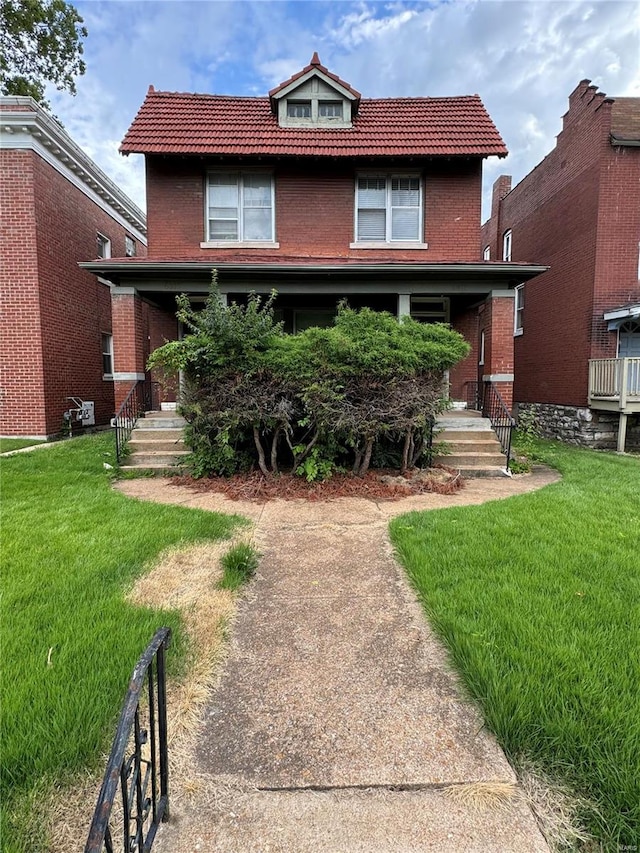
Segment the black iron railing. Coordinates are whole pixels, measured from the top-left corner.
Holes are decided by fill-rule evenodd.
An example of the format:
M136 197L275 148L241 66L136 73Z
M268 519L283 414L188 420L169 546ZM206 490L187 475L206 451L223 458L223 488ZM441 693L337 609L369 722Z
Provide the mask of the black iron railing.
M468 381L464 383L466 404L468 410L480 411L482 407L481 387L479 381L475 380L473 381Z
M156 405L157 388L158 384L147 379L139 380L133 385L114 419L116 448L116 458L120 463L125 446L138 419L147 411L154 409Z
M165 651L169 645L171 632L169 628L160 628L134 669L122 710L85 848L85 853L111 853L118 849L124 853L142 853L150 850L160 823L167 820L169 815L165 659ZM120 836L121 842L113 842Z
M483 416L490 419L492 427L496 433L501 445L502 450L506 455L506 468L509 469L511 451L512 433L515 426L515 422L494 383L485 381L484 388L482 412Z

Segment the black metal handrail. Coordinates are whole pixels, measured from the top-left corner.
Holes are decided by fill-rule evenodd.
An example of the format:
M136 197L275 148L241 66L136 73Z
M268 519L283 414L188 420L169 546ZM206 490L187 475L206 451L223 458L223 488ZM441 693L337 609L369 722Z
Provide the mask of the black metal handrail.
M511 451L512 433L515 426L515 422L494 383L485 380L484 387L482 415L490 419L492 427L496 433L501 445L502 450L506 455L506 467L509 471Z
M165 657L172 631L168 628L161 628L156 633L134 669L122 710L85 848L85 853L113 853L116 830L112 830L114 804L119 788L121 796L121 813L116 817L122 834L122 853L142 853L150 850L160 823L167 820L169 816ZM148 688L145 702L143 688L146 680ZM146 726L141 723L144 715Z
M116 459L120 463L126 443L129 439L138 419L146 412L154 408L154 389L157 384L147 379L137 381L130 390L114 419L116 447Z

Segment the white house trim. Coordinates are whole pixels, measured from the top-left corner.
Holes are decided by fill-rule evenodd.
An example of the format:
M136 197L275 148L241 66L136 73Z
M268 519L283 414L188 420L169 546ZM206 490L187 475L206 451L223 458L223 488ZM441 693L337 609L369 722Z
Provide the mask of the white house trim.
M4 96L0 98L0 145L1 149L32 150L116 221L141 243L146 245L146 215L82 150L58 123L44 112L32 98ZM3 107L21 107L22 109L3 109Z

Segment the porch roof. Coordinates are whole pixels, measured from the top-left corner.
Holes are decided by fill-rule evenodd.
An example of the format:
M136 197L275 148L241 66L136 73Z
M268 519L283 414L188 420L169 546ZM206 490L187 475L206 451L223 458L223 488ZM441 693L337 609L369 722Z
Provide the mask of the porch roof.
M80 266L106 279L118 287L133 287L139 290L173 292L206 292L209 288L212 268L218 270L221 291L277 290L281 292L294 292L309 288L309 292L367 292L376 293L437 292L486 294L497 289L509 289L546 271L545 265L487 261L435 263L396 261L389 259L366 262L359 259L305 258L267 259L254 257L243 262L237 256L226 261L210 260L128 258L82 262Z

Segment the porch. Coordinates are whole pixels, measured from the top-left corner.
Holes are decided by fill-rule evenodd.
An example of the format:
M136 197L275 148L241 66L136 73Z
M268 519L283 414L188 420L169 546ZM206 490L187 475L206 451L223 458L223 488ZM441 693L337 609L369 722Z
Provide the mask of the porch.
M626 357L622 358L590 359L589 364L588 404L591 408L620 413L617 448L618 452L624 452L626 435L627 419L629 414L640 414L640 357Z

